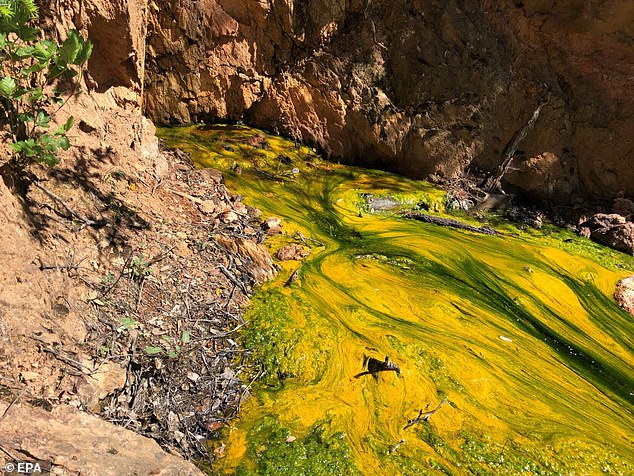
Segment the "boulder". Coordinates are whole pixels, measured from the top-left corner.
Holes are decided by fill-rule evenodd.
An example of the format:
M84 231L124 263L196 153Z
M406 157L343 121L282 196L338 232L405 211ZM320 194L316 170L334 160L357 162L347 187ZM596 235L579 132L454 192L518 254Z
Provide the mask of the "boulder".
M632 255L634 254L634 223L627 221L623 216L616 214L595 214L588 220L582 223L578 227L579 233L584 236L588 236L595 242L619 251Z
M625 223L606 228L601 228L591 232L590 238L594 241L598 243L634 256L634 223L630 222Z
M108 476L112 475L167 475L200 476L204 474L192 464L166 452L154 441L123 428L68 406L57 407L51 412L24 404L17 403L10 407L4 402L0 402L0 445L4 451L0 456L0 466L5 467L10 463L16 463L9 458L9 454L22 461L40 464L43 474L50 469L52 474Z
M630 276L621 280L617 283L615 292L614 297L618 304L624 309L631 314L634 315L634 276Z
M599 213L594 215L589 219L581 224L580 226L589 228L591 232L603 228L609 228L617 225L621 225L626 223L626 219L622 216L618 214L607 214Z

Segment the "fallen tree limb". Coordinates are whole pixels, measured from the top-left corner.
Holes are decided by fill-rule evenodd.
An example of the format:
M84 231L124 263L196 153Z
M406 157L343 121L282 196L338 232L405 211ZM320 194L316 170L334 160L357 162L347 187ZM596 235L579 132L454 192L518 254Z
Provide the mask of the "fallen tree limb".
M36 180L31 183L39 189L56 202L66 209L66 210L71 216L80 221L84 223L81 228L88 226L102 226L104 222L100 221L95 221L83 216L74 210L61 198L37 182Z
M496 235L497 233L495 230L487 226L477 227L452 219L437 217L422 213L407 213L402 216L405 218L447 227L465 230L488 235Z
M483 188L488 192L502 192L501 183L502 179L507 172L520 143L534 127L540 115L542 109L549 101L545 101L540 103L527 122L520 130L515 133L503 151L502 158L502 162L498 167L495 172L486 182Z
M431 411L425 412L421 409L417 417L413 419L408 420L407 425L403 428L406 429L418 423L430 421L428 420L448 401L448 397L445 397L438 405L435 409Z

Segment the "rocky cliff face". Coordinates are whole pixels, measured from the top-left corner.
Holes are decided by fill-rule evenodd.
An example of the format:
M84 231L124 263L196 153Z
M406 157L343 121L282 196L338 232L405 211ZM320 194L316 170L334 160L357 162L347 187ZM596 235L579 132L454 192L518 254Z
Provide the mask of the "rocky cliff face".
M634 190L634 169L631 165L633 92L630 86L633 73L634 5L626 0L580 2L455 0L444 1L388 0L210 0L158 1L150 3L147 50L146 109L151 118L161 122L187 122L203 120L241 120L319 145L331 157L358 164L388 168L413 177L439 176L449 179L478 168L493 170L502 160L503 149L542 103L546 103L535 127L519 145L504 185L538 199L564 201L580 195L608 199L621 191L627 195Z
M148 13L148 0L125 0L39 0L40 13L49 36L63 41L66 32L70 29L77 29L95 44L84 79L84 85L93 98L110 106L131 110L138 109L141 105L145 57L145 41Z

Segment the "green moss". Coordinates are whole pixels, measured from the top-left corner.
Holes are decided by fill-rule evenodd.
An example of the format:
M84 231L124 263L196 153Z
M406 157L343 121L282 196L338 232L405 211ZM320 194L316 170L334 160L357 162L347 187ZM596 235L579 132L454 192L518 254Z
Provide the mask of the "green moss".
M245 476L255 474L266 476L331 476L348 475L352 476L361 474L356 467L345 442L345 434L337 433L327 436L322 426L318 425L310 429L307 435L293 441L287 440L291 433L289 429L281 426L274 417L266 417L256 424L249 433L248 453L251 461L255 463L253 467L246 463L239 466L236 472L237 476Z

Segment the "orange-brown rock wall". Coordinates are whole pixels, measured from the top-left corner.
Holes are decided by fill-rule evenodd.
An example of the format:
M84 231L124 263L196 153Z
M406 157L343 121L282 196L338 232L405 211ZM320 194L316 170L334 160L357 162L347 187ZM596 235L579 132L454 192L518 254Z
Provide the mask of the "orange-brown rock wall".
M48 9L64 19L58 30L70 23L86 32L97 45L89 67L95 91L116 93L119 102L135 103L143 94L146 112L154 121L174 123L225 120L240 120L312 143L334 158L356 164L387 168L414 177L440 176L449 179L477 169L492 170L501 162L504 148L542 102L546 102L533 130L520 142L503 187L537 200L568 202L576 197L611 198L620 193L630 197L634 191L634 161L632 154L634 95L631 84L634 73L634 4L626 0L588 1L520 0L202 0L162 1L45 0Z

